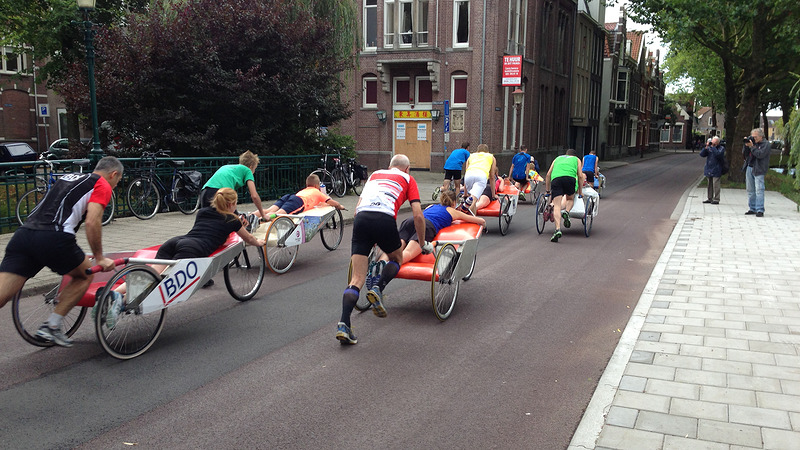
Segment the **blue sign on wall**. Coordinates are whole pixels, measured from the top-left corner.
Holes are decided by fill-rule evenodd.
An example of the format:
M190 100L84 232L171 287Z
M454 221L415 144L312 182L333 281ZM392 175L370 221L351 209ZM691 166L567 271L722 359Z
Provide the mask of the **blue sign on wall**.
M445 100L444 103L444 133L449 133L450 131L450 119L449 100Z

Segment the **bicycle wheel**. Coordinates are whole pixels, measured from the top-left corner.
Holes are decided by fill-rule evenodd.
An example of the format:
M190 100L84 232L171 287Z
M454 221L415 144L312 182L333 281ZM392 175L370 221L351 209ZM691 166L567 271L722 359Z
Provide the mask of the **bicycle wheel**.
M267 265L274 273L281 274L286 272L291 266L296 258L298 250L298 246L294 245L290 246L285 245L286 238L289 237L296 227L293 221L287 217L277 217L269 226L266 233L267 243L265 248Z
M239 301L246 301L252 299L262 285L265 273L264 254L264 247L245 246L241 253L234 258L231 262L224 267L224 277L226 288L233 298Z
M448 243L443 246L436 255L431 281L431 296L434 313L439 320L443 321L447 319L453 310L458 292L459 280L454 277L455 268L458 260L458 254L455 248L452 244Z
M157 186L150 179L141 177L133 180L128 188L126 199L129 210L138 218L144 220L152 218L157 212L161 205L161 200Z
M36 336L36 331L49 317L58 303L58 294L61 286L60 284L41 296L37 295L22 299L19 291L12 300L12 316L15 328L25 341L36 346L47 347L54 345L53 342L48 342ZM72 336L77 330L85 317L87 308L76 306L63 318L64 331L67 336Z
M584 221L584 228L585 236L588 237L590 236L593 220L593 214L594 210L595 202L594 198L588 196L586 203Z
M477 255L477 249L476 252L471 263L471 264L470 268L468 272L462 279L464 281L468 281L471 277L474 271L476 265Z
M103 288L99 290L97 296L98 312L95 318L96 335L103 349L114 358L125 360L139 356L151 347L163 329L166 308L146 314L142 314L140 305L134 305L127 302L132 299L141 301L161 280L161 276L150 266L139 264L126 266L113 276ZM112 298L109 294L111 289L122 283L126 283L125 305L119 315L113 328L108 327L107 316L111 303Z
M542 234L544 230L546 222L544 215L548 203L547 198L544 194L540 194L536 201L536 211L535 218L536 226L538 234Z
M321 228L320 227L319 233L323 244L328 250L332 251L338 248L343 236L344 228L344 224L342 214L340 210L336 210L335 212Z
M186 186L185 181L181 178L177 178L175 181L172 194L172 200L183 214L190 215L197 211L199 207L199 198L197 194L193 194Z
M511 201L508 195L502 195L500 199L500 205L499 226L501 235L505 236L508 232L508 229L512 218L509 212Z
M35 188L30 190L25 193L18 199L16 207L16 217L19 225L22 225L29 214L47 193L47 189L43 187Z
M114 215L116 211L116 196L112 191L112 196L103 213L102 222L103 226L107 225L112 222Z
M363 183L365 183L365 181L360 178L354 178L354 182L352 186L353 191L355 195L360 196L362 191L363 191Z
M344 172L338 168L332 171L331 173L333 185L332 190L335 195L340 198L346 194L347 189L347 185Z
M330 171L322 169L317 169L311 173L319 177L321 184L324 184L326 187L326 192L329 196L333 190L333 179Z

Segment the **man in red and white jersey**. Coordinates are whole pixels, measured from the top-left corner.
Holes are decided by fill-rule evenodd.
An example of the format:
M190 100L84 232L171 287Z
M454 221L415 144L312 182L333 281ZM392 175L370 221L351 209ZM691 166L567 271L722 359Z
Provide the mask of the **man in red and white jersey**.
M45 340L67 347L72 346L72 342L62 331L62 320L79 301L90 285L92 276L85 273L92 264L77 244L75 233L84 220L87 240L96 263L106 271L114 269L114 262L104 256L102 246L102 215L113 194L113 189L122 178L123 166L117 158L108 155L100 160L92 173L63 175L53 186L30 214L22 227L15 232L8 244L0 268L0 308L20 290L27 280L37 274L42 268L47 267L60 275L68 275L72 278L60 293L58 302L48 320L39 328L36 335Z
M357 340L352 331L350 317L365 282L368 266L368 255L375 244L388 255L389 260L383 269L378 283L370 289L366 295L378 317L386 317L386 311L383 305L382 291L397 274L402 263L402 250L396 220L398 210L405 201L410 202L415 227L418 236L425 236L425 222L421 206L418 188L415 179L409 175L410 163L407 155L397 154L392 159L388 169L375 171L366 182L355 211L353 226L351 255L352 273L350 282L343 295L341 319L337 326L336 338L343 344L356 344ZM432 251L432 246L424 241L423 254Z

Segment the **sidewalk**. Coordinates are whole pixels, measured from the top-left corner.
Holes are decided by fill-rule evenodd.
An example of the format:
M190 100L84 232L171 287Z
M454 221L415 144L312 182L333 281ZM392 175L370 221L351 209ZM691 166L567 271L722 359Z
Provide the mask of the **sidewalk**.
M569 449L717 449L763 448L774 449L800 449L800 279L797 271L800 266L800 216L794 203L775 192L766 192L765 217L745 216L747 198L745 190L722 190L720 205L703 204L705 188L691 189L685 208L655 268L571 442Z
M110 253L135 250L161 244L172 237L184 234L190 230L194 222L195 215L185 215L179 212L158 213L153 219L141 220L134 217L127 217L116 219L103 229L103 252ZM435 188L441 185L444 174L437 172L411 170L411 174L416 180L419 187L422 203L426 205L432 202L431 196ZM23 295L33 295L45 292L58 284L62 277L45 268L38 275L27 282L23 290ZM351 193L341 199L333 197L348 209L342 213L345 223L351 222L358 197ZM637 156L626 159L608 162L601 162L601 167L604 169L641 161ZM7 244L13 233L0 234L0 259L4 255ZM89 252L89 248L83 227L77 234L78 243L84 251ZM240 204L239 211L252 211L256 208L251 204ZM670 154L666 152L647 154L646 159ZM410 206L406 203L400 211L410 210ZM264 200L265 205L271 205L275 200Z

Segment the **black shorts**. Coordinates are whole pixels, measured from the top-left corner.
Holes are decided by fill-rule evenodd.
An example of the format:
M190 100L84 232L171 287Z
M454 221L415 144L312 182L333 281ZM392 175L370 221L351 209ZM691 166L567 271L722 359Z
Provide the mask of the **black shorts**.
M574 195L576 187L576 178L568 176L563 176L555 178L551 182L551 193L552 197L557 197L563 195Z
M593 183L595 178L594 176L594 172L583 172L583 173L586 177L587 182L589 183Z
M286 194L276 201L274 205L290 214L298 213L303 211L304 208L303 199L293 194Z
M444 179L453 181L456 180L461 180L462 176L462 171L460 170L445 169L445 172Z
M33 230L25 228L20 228L14 234L7 245L4 258L0 266L0 272L9 272L28 278L35 276L42 268L47 267L60 275L67 274L79 266L85 261L86 255L77 244L75 235L66 232Z
M219 189L217 188L206 187L201 190L200 197L200 208L211 206L211 203L215 195Z
M487 184L482 193L482 196L486 196L487 197L491 200L494 200L493 196L492 198L492 193L491 191L492 187L490 183L487 183Z
M513 181L517 182L518 183L522 186L525 186L528 182L529 181L525 178L520 179L512 177Z
M196 258L207 257L213 250L209 251L208 247L202 239L183 236L178 236L170 239L160 246L155 259L173 259Z
M398 232L401 240L405 241L407 243L411 240L419 242L413 218L410 218L403 221ZM425 219L425 241L431 242L435 238L437 231L431 220Z
M361 212L356 214L353 223L351 250L351 255L359 255L368 256L375 244L387 254L392 252L401 247L400 237L398 232L395 218L387 214L376 212Z

